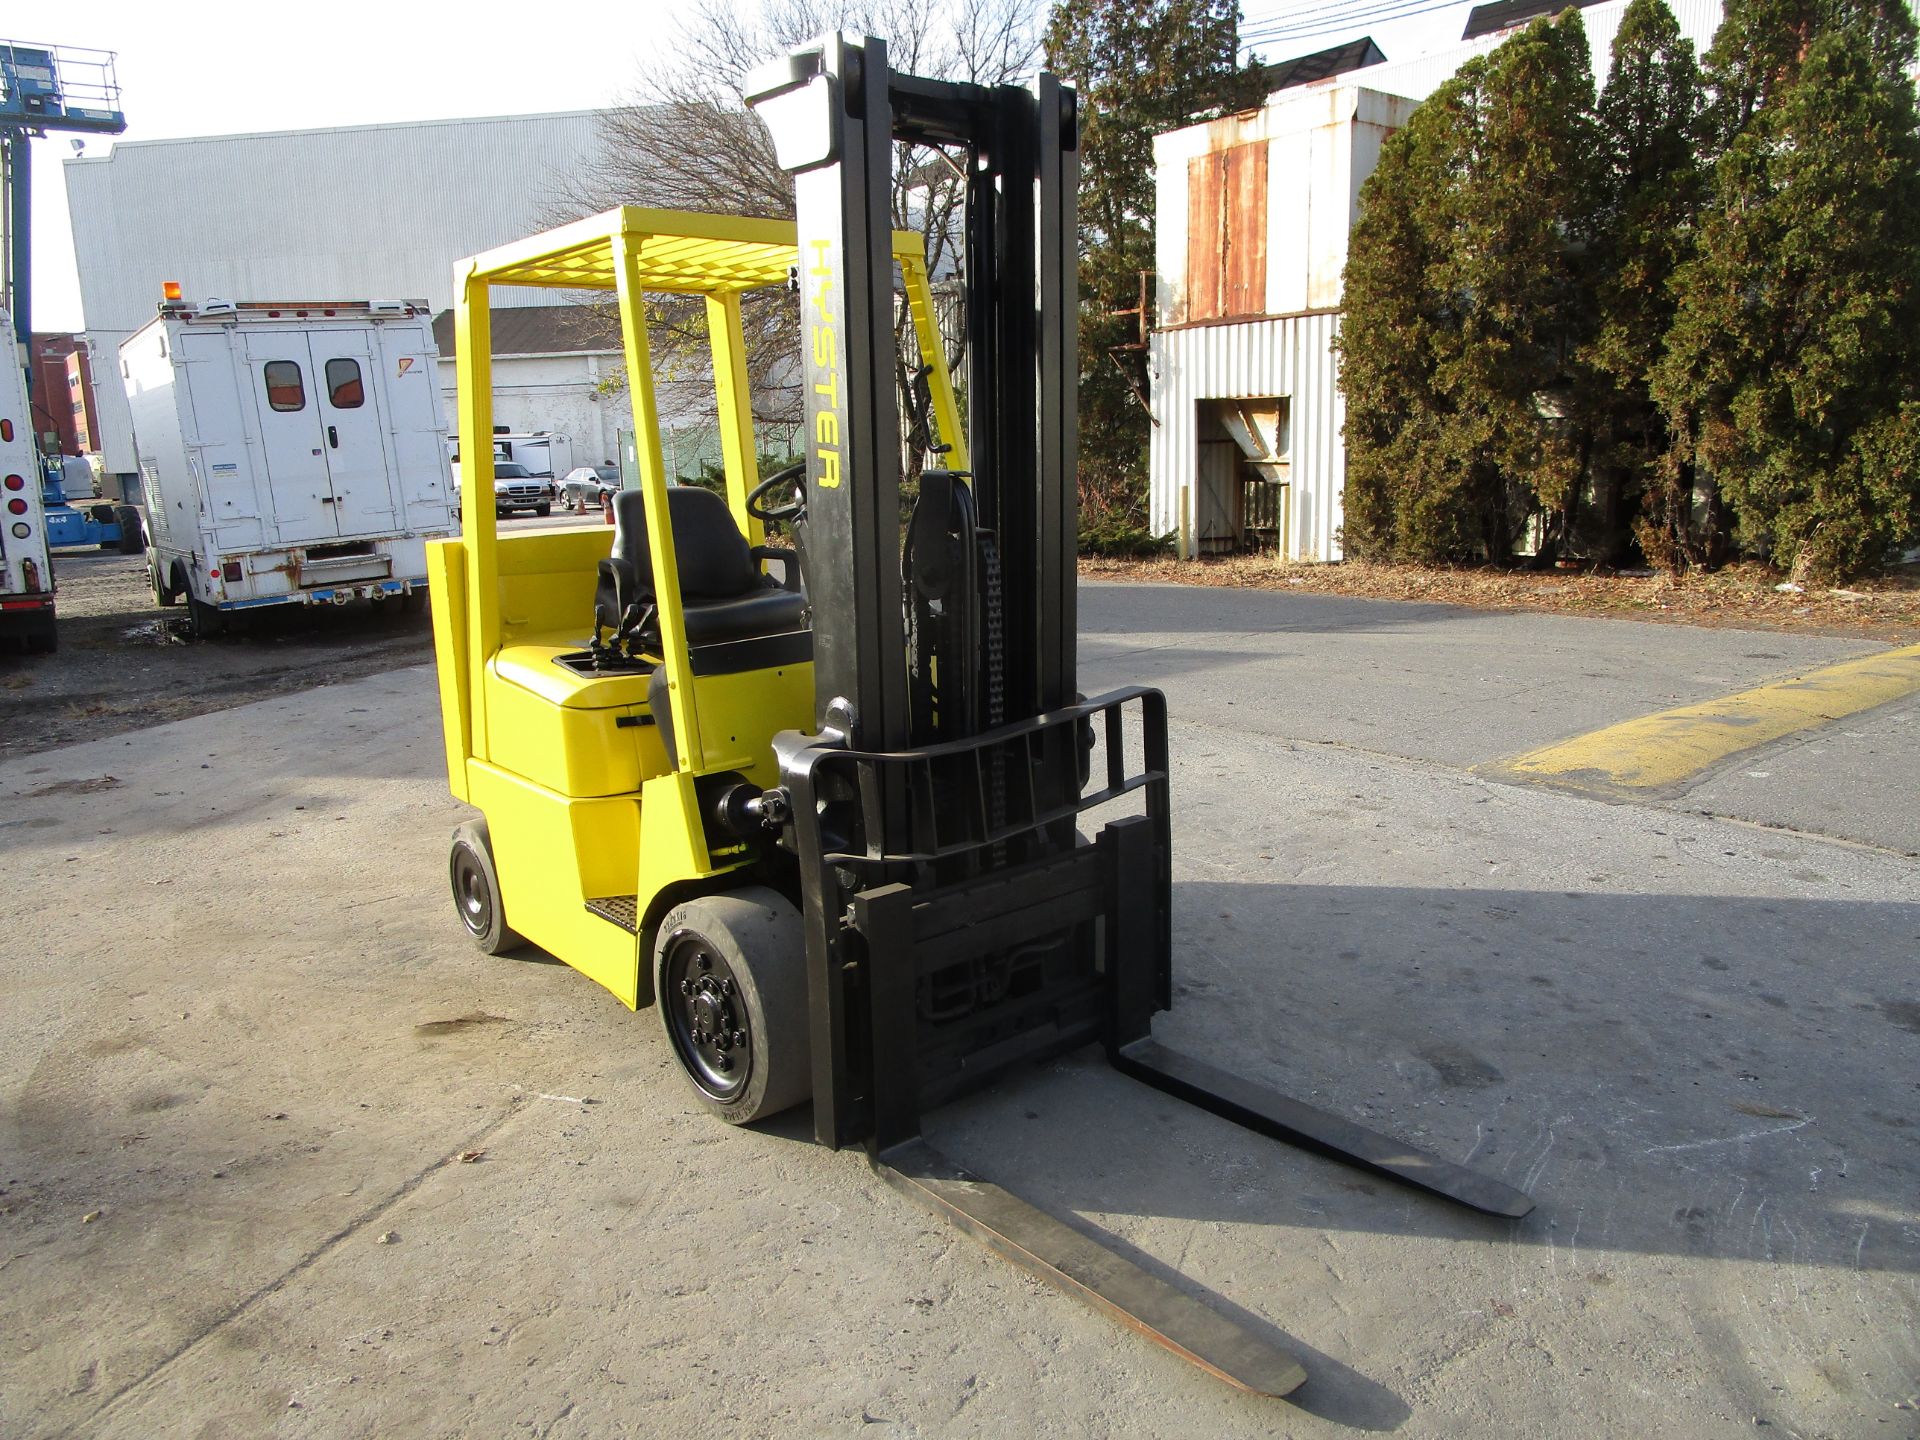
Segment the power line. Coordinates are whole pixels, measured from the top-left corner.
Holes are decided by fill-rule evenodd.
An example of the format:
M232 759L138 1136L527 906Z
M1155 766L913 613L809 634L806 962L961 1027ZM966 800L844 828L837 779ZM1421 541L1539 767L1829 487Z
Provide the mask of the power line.
M1456 7L1462 0L1387 0L1370 6L1321 6L1302 8L1285 18L1245 27L1241 30L1240 43L1242 50L1257 44L1267 44L1361 28L1365 26L1411 18Z

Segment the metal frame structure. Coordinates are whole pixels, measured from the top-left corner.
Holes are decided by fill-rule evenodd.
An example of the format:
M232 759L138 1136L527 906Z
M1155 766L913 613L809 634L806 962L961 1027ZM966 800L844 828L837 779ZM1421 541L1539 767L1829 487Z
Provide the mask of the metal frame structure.
M806 722L812 701L812 662L796 654L755 672L736 663L715 674L690 645L672 526L649 526L647 549L658 590L660 695L650 690L651 668L576 667L592 625L596 566L608 557L611 534L606 529L532 530L501 537L492 504L465 504L460 537L427 545L444 742L451 791L488 817L499 905L515 930L638 1008L653 1000L648 948L658 918L681 897L740 884L757 850L714 823L708 788L728 777L774 784L772 734ZM658 422L646 300L659 292L699 298L705 303L730 512L744 539L757 547L765 536L746 500L759 482L740 301L748 291L786 288L798 261L793 223L626 206L461 261L454 276L458 428L466 493L485 496L493 490L490 289L504 285L616 292L641 492L649 514L668 515L670 486ZM937 354L922 237L899 231L885 240L901 271L921 345ZM950 386L935 385L933 422L964 457ZM661 737L669 729L679 742L670 753Z
M788 847L798 856L809 975L816 1136L831 1147L863 1143L880 1174L999 1251L1235 1385L1283 1395L1305 1377L1295 1359L1061 1222L944 1158L921 1138L921 1112L1006 1070L1098 1039L1119 1071L1251 1128L1359 1164L1496 1216L1524 1216L1533 1202L1516 1190L1166 1049L1150 1037L1151 1014L1171 1005L1171 860L1165 703L1157 691L1137 687L1085 701L1075 679L1076 262L1077 118L1075 93L1044 74L1030 88L939 82L891 72L883 41L832 35L751 76L747 88L796 184L809 443L805 541L815 655L814 730L776 736ZM939 147L957 157L966 177L967 373L971 467L924 474L903 545L889 215L894 141ZM1137 812L1105 823L1090 844L1076 828L1116 804ZM1106 765L1093 788L1087 766L1098 739Z

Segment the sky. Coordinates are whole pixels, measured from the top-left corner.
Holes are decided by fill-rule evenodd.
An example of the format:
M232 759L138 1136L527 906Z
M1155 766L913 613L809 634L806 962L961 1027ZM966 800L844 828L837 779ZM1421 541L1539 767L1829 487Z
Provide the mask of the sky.
M562 8L437 0L330 0L326 6L297 8L216 0L157 5L151 0L90 0L85 6L48 7L31 23L38 33L6 34L9 39L116 51L127 142L286 129L598 108L634 98L642 64L663 42L660 4L579 0ZM1457 40L1471 0L1431 8L1430 0L1245 0L1243 31L1268 38L1256 47L1265 60L1284 60L1370 33L1390 59L1404 59ZM39 331L77 330L83 324L61 164L74 153L69 135L33 141L33 327ZM114 139L91 137L84 153L104 156Z

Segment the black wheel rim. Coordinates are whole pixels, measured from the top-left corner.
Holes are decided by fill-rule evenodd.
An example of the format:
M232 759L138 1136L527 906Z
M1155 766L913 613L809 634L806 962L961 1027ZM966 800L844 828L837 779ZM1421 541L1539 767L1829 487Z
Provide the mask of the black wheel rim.
M712 1099L723 1103L735 1100L745 1091L752 1073L751 1024L738 981L721 952L697 932L679 931L670 938L662 969L662 993L657 997L678 1057L695 1084Z
M452 868L452 880L455 902L463 923L475 939L485 938L491 930L493 903L491 889L485 874L471 850L463 844L455 853Z

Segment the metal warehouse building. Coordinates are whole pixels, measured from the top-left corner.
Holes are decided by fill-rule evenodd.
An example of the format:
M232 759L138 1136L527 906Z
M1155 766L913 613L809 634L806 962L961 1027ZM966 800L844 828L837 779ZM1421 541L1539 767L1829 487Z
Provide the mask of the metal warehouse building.
M561 199L568 181L598 165L601 150L595 111L336 128L115 144L107 155L64 162L86 331L95 354L102 451L110 474L136 471L125 398L118 382L117 345L153 315L165 281L178 281L189 300L424 299L436 313L452 305L455 261L568 218ZM584 333L578 346L556 342L496 371L514 423L584 431L580 438L600 460L606 447L596 416L607 342ZM554 306L552 292L495 290L495 306ZM542 334L561 337L567 328L551 322ZM518 376L515 363L539 373Z
M1338 331L1348 236L1359 211L1359 195L1388 135L1405 125L1415 106L1473 56L1488 53L1532 17L1561 9L1561 0L1497 0L1474 9L1465 27L1468 43L1408 62L1371 64L1336 74L1341 54L1324 52L1332 64L1279 66L1293 82L1259 109L1156 136L1156 330L1149 336L1151 524L1157 533L1174 533L1182 557L1269 546L1285 559L1338 561L1345 473L1344 415L1332 342ZM1582 7L1597 83L1603 83L1626 0ZM1719 0L1669 0L1684 34L1703 50L1722 16ZM1366 41L1341 49L1365 60L1378 54Z

